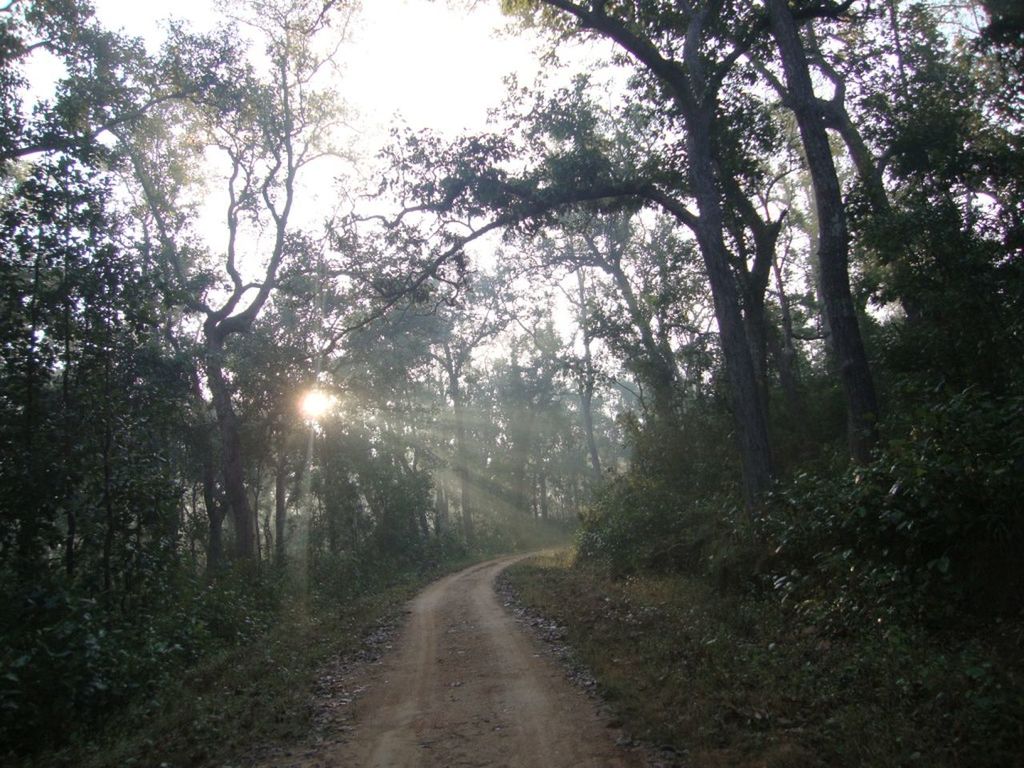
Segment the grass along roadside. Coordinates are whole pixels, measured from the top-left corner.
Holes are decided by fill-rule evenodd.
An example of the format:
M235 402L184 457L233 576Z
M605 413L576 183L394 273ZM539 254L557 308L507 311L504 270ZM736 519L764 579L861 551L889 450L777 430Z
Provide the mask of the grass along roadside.
M631 735L659 746L669 746L682 756L680 763L697 768L732 767L799 768L810 766L1024 766L1023 708L1019 655L1008 668L998 649L1004 637L933 636L911 628L869 626L839 636L823 632L766 598L725 596L702 581L681 576L642 575L614 581L601 571L574 565L569 551L529 559L509 568L505 576L524 608L557 621L578 658L598 681L599 689Z
M430 581L479 561L479 557L450 562L425 572L404 574L362 595L340 604L311 608L308 600L293 600L283 608L272 628L254 641L206 658L172 685L166 686L152 699L126 709L98 738L78 742L58 752L36 757L32 767L118 768L122 767L173 768L251 764L253 757L278 747L299 747L309 742L314 732L315 692L323 669L333 660L358 653L370 633L393 618L405 602Z

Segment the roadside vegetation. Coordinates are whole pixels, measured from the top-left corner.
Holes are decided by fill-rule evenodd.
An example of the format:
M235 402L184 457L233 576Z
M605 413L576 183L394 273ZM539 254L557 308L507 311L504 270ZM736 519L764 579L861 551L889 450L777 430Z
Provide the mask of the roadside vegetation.
M373 576L337 595L303 593L300 585L284 583L280 598L263 613L242 621L254 625L249 634L229 644L205 648L202 656L178 669L166 669L166 677L155 681L152 691L130 698L99 735L85 731L70 734L70 742L62 748L37 757L38 765L108 767L153 764L154 754L167 766L219 765L239 763L257 758L275 748L294 750L311 744L316 731L316 691L328 666L339 659L354 659L366 652L366 640L400 618L400 607L428 582L475 560L464 554L426 569L408 571L380 565L372 566ZM380 654L384 647L370 648Z
M798 125L816 211L798 211L781 191L761 193L759 212L745 206L735 189L786 187L786 172L758 181L734 163L741 145L717 148L719 187L738 221L726 235L745 259L737 270L743 319L754 364L754 392L741 394L744 360L730 360L726 313L715 303L720 339L710 358L695 334L665 359L654 344L642 372L650 396L640 414L623 418L632 458L628 470L608 474L583 514L574 547L555 557L538 558L511 568L509 579L525 606L557 622L632 734L678 751L681 764L700 766L1020 766L1024 752L1024 560L1024 377L1021 325L1024 278L1018 223L982 232L965 213L981 179L961 163L995 154L1014 161L981 175L1020 203L1020 101L988 89L996 72L1020 84L1022 17L989 3L991 27L961 38L936 6L890 3L885 13L820 18L788 38L782 3L765 2L781 62L773 82ZM707 25L737 25L741 7L728 4L729 20L657 11L630 16L599 3L511 3L537 23L560 24L561 33L598 36L629 51L640 78L661 91L664 119L688 135L685 151L693 162L700 109L687 95L708 92L699 72L732 66ZM817 254L803 291L757 291L758 247L775 254L762 279L802 247L786 233L794 219L773 219L769 200L819 226L847 226L850 286L870 375L829 312L826 235L806 228ZM844 177L842 216L830 218L828 153L815 160L817 127L803 123L801 66L837 87L816 117L834 131L831 161ZM748 119L761 108L724 85L716 114ZM713 268L703 199L689 209L705 266ZM748 131L743 136L785 143L792 126L777 125L779 133ZM983 138L997 113L1006 115L998 148ZM664 293L651 292L652 316L676 303ZM708 47L664 41L683 28ZM890 76L909 90L889 93L880 83ZM701 185L693 163L686 178L691 192ZM725 120L719 140L738 124ZM814 6L789 3L814 16ZM768 440L761 442L760 407Z
M752 592L724 591L693 575L640 573L613 579L606 569L575 562L566 550L559 555L535 558L513 566L506 575L517 597L527 609L557 623L575 657L596 679L600 693L630 737L658 748L670 747L682 765L793 768L820 766L1011 766L1020 765L1023 661L1020 651L1021 619L983 622L956 622L938 631L905 621L850 620L842 626L819 624L774 597Z
M800 456L784 456L788 468L753 514L742 506L734 487L717 472L730 458L717 436L727 427L702 410L670 441L664 431L635 431L633 468L603 485L586 511L573 548L512 567L508 579L525 607L559 623L581 663L590 669L629 733L656 746L671 745L686 766L1019 766L1024 752L1024 569L1021 564L1024 435L1019 359L981 360L961 386L933 385L918 372L946 368L948 357L908 373L903 367L904 341L898 334L878 340L879 370L889 377L884 396L892 409L869 461L850 465L835 444L822 443L811 453L806 422L779 424L776 433L799 432ZM818 414L828 411L831 392L811 386L805 403ZM995 373L1002 385L992 390L977 380ZM688 456L692 473L678 472Z
M398 562L385 552L372 549L319 564L312 582L299 565L261 575L234 571L186 592L180 585L144 617L133 617L142 627L94 628L88 616L68 613L44 630L28 625L10 641L59 643L65 653L43 664L36 660L15 668L44 669L47 678L7 679L7 711L24 715L5 722L8 745L45 745L44 749L26 749L28 765L97 768L152 765L156 754L163 766L231 765L278 751L299 749L317 736L317 691L334 664L355 662L383 652L401 618L401 607L429 582L481 560L509 552L510 531L490 545L470 551L454 540L418 553L417 559ZM564 544L568 532L561 526L530 525L528 532L518 531L524 551ZM81 690L105 692L105 698L83 699ZM65 723L59 733L53 732L53 722ZM169 636L175 646L164 648Z

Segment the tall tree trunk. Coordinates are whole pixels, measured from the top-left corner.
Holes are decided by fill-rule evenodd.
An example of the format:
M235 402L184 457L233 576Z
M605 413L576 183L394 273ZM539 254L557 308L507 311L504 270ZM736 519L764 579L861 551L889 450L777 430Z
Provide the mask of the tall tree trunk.
M877 439L878 404L850 288L848 268L849 249L846 217L840 186L822 113L818 107L804 49L795 20L786 0L766 0L772 32L780 53L791 103L799 128L813 187L819 232L818 253L819 278L824 309L846 403L850 453L855 461L866 462Z
M199 488L198 484L193 483L190 496L190 502L188 510L189 517L193 520L198 519L198 506ZM188 537L188 548L191 561L193 565L197 562L196 537L190 533Z
M253 514L245 487L243 458L238 418L231 401L230 389L222 369L223 342L215 336L208 339L206 363L207 379L213 398L214 409L216 414L221 442L223 480L228 511L231 516L235 537L235 554L239 559L250 560L255 557L255 538Z
M208 423L206 412L207 406L203 396L199 375L196 367L190 369L190 380L194 405L200 425L202 445L202 489L208 524L208 534L206 550L207 570L209 574L215 573L221 566L224 558L223 541L223 520L225 515L224 506L217 485L217 474L212 429L212 425Z
M430 537L430 527L427 512L427 508L424 506L420 506L417 511L417 520L422 540L424 541L428 541Z
M76 506L72 498L72 409L70 389L70 375L72 368L71 299L68 281L68 255L65 251L61 281L62 309L63 363L61 371L61 411L62 455L63 471L61 477L61 487L62 505L66 512L65 567L66 575L70 580L74 575L76 563L75 558L75 547L78 523ZM65 248L69 235L65 232Z
M579 324L583 331L584 366L580 382L580 409L582 423L594 480L600 481L602 472L601 463L594 434L592 402L595 386L595 374L590 344L591 336L588 326L587 296L583 269L578 269L577 274L580 313Z
M539 484L538 493L539 497L538 501L539 513L541 519L547 521L549 518L549 504L547 486L547 475L542 467L539 472Z
M447 528L448 520L448 496L444 484L439 482L435 490L435 518L434 531L435 537L440 538L444 533Z
M709 104L696 110L688 109L686 142L689 159L689 177L696 197L699 216L696 226L697 236L712 292L726 370L730 383L734 416L737 423L745 504L752 513L757 508L772 479L772 467L766 415L741 311L736 281L731 269L724 239L724 221L720 194L717 186L712 145L713 116Z
M274 542L275 562L280 566L284 564L286 555L285 539L287 515L287 461L284 446L279 444L279 450L275 472L275 493Z
M21 508L15 535L16 564L19 577L31 580L36 577L38 564L37 559L40 553L39 528L44 518L44 503L39 491L44 485L39 477L41 465L36 448L36 433L41 419L37 418L37 391L40 385L40 368L37 348L41 318L39 295L42 287L42 252L37 252L34 260L32 290L29 302L29 327L27 331L27 345L24 361L24 390L22 459L24 463L24 486L27 503Z
M334 510L325 503L323 505L324 524L326 528L327 536L326 534L328 552L332 555L336 555L340 550L341 536L340 523Z
M593 384L585 384L580 390L581 410L581 418L593 477L595 481L600 481L602 474L602 467L595 436L593 421Z
M271 517L271 511L268 507L260 523L263 534L263 539L265 543L265 553L261 553L261 558L265 558L268 563L274 562L274 538Z
M472 544L475 538L472 516L472 490L470 486L469 467L469 459L466 433L464 407L461 390L458 379L454 372L450 372L450 387L453 400L453 407L455 419L456 459L455 473L459 483L461 518L463 536L467 544Z
M203 458L203 493L208 522L207 561L207 571L212 574L219 569L223 562L223 535L222 537L224 511L219 494L217 490L216 475L213 458L208 449Z
M253 528L255 547L255 556L258 562L262 556L262 547L260 527L260 500L262 493L262 469L263 463L261 458L256 465L253 485L252 502L252 512Z
M629 24L610 14L605 2L582 4L561 0L543 0L547 4L574 15L582 24L612 39L644 65L666 88L683 118L687 156L687 179L690 193L697 200L697 217L666 200L666 196L654 197L695 232L705 265L712 293L732 402L741 458L744 497L747 509L753 514L771 483L772 467L767 421L759 394L756 375L744 326L736 281L725 244L722 193L713 143L716 126L716 100L721 76L710 72L710 63L703 48L708 34L707 25L712 19L713 7L699 4L688 19L681 60L667 58L651 40L643 37Z
M113 444L113 435L108 414L104 424L104 431L102 447L103 481L102 502L105 518L105 532L102 553L102 564L104 591L109 593L112 589L113 584L112 571L112 558L116 524L112 493L112 467L111 456Z
M759 290L748 281L743 287L743 311L744 327L750 348L750 353L762 411L767 415L769 411L768 350L769 323L767 318L764 290Z
M790 416L800 428L804 423L804 415L803 400L800 394L799 379L792 314L778 259L773 257L772 265L780 307L782 323L782 337L781 342L776 341L776 348L773 352L778 367L783 394Z
M772 329L766 311L766 292L775 258L776 244L786 212L775 221L765 220L734 178L722 180L728 188L728 198L739 213L742 226L737 226L734 236L740 247L740 285L744 323L761 398L761 405L766 417L769 411L768 347ZM752 236L754 249L752 265L748 265L748 252L745 230L749 230Z

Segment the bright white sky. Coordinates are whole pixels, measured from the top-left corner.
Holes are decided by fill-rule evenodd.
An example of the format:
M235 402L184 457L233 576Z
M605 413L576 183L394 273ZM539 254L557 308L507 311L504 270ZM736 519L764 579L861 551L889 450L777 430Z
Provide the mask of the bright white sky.
M350 28L350 41L339 50L341 77L340 92L352 114L350 123L358 134L356 153L370 159L388 139L388 129L398 117L412 129L428 128L452 138L464 132L483 130L489 110L499 105L506 91L505 78L513 73L523 85L532 85L539 71L538 38L527 32L503 33L509 20L500 13L497 0L364 0ZM154 52L163 38L163 25L169 17L185 19L197 30L209 29L218 22L218 0L150 0L93 0L99 20L108 28L144 38ZM338 200L333 174L341 170L328 164L305 177L301 210L313 217L297 224L317 227ZM220 238L224 208L219 194L212 189L198 228L210 233L211 244ZM482 267L493 259L497 236L472 248ZM561 325L570 325L567 306L555 310Z
M488 110L500 104L506 89L503 79L514 73L523 84L531 84L539 71L536 37L520 30L514 34L502 33L510 21L501 14L496 0L363 0L349 28L349 41L338 50L341 95L351 113L349 124L356 132L356 145L346 149L371 161L388 138L388 128L399 119L413 129L430 129L452 138L467 131L478 131L484 128ZM163 39L165 23L171 17L188 21L197 32L213 28L221 18L218 0L151 0L93 0L98 18L105 27L145 39L154 53ZM325 160L307 169L299 183L304 204L295 210L294 224L317 229L339 202L335 178L352 169ZM212 188L200 216L199 231L210 233L211 245L221 238L224 200L220 189Z
M369 152L378 144L370 137L383 134L397 113L412 127L430 128L451 135L482 126L489 108L497 105L504 91L503 77L515 72L523 83L531 83L539 68L533 50L536 39L526 34L504 35L500 32L507 22L498 9L498 1L477 3L471 11L467 2L456 0L364 0L351 28L351 41L340 50L343 78L342 95L356 114L354 121L366 138ZM189 20L198 30L212 27L217 19L217 0L189 0L142 2L135 0L94 0L97 14L105 26L145 38L154 47L161 41L163 21L172 16Z

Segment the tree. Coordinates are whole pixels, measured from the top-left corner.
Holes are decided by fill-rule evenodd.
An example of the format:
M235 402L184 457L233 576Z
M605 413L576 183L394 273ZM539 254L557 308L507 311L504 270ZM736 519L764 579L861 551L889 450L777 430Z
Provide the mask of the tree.
M316 50L317 35L329 26L330 18L320 3L298 0L285 6L252 2L248 22L264 38L269 71L263 80L236 56L225 52L215 85L187 101L174 104L172 114L164 112L147 123L148 133L136 133L129 152L156 230L161 260L172 292L169 298L202 317L204 371L217 419L225 497L233 524L236 556L245 560L256 556L256 526L247 493L240 423L227 366L229 339L250 329L277 286L278 271L289 250L301 249L305 241L294 236L292 218L300 172L330 150L330 131L338 116L337 106L319 86L317 76L328 60ZM175 181L173 164L179 151L170 118L187 119L192 140L202 144L189 148L194 156L208 146L226 162L226 225L221 265L214 272L197 269L196 253L183 240L189 217L181 207L185 190ZM201 67L208 42L180 32L168 58L185 78L210 78ZM270 242L257 282L247 282L243 276L243 252L253 250L258 233ZM256 253L246 253L245 259L250 265ZM222 34L218 41L222 49L228 42Z
M877 439L878 404L849 284L849 239L844 204L830 144L816 99L805 52L793 13L784 0L766 0L772 32L777 44L787 83L786 103L794 110L815 195L815 209L818 220L818 263L822 297L830 341L838 360L839 375L844 389L849 423L848 431L851 455L859 462L866 462Z
M159 343L153 286L147 277L138 273L117 229L117 220L99 202L108 191L101 177L68 158L41 163L4 203L2 270L5 276L3 340L4 349L4 442L11 448L3 470L10 498L19 500L6 510L6 534L16 536L4 553L27 574L38 568L46 550L60 551L68 580L78 576L83 557L96 558L101 583L110 590L114 579L114 542L119 541L129 500L119 478L144 469L133 451L142 450L139 406L162 391L171 407L181 399L181 376ZM172 484L152 499L158 509L177 497ZM166 471L152 468L150 491L170 480ZM153 421L154 439L167 422ZM151 379L147 366L166 380ZM168 449L163 447L154 449L154 460ZM89 509L103 510L99 521ZM144 495L142 484L133 488ZM141 382L132 378L145 372Z
M592 350L592 339L593 333L590 323L588 309L589 301L585 273L582 268L576 270L577 284L576 306L578 313L577 322L582 334L583 358L577 368L577 375L580 400L580 414L589 458L594 480L599 482L602 475L602 466L594 431L593 402L597 379L597 372L594 364Z
M98 24L88 0L43 0L39 2L12 1L0 9L0 87L6 96L0 117L0 163L34 159L43 155L64 154L84 160L103 156L106 150L98 138L133 124L155 106L180 98L185 93L179 83L165 82L155 87L152 67L141 41L107 31ZM23 90L29 84L25 72L33 56L42 50L60 61L65 71L50 100L39 104L26 116Z
M572 158L584 164L550 166L555 172L572 167L577 174L584 170L589 195L560 191L568 203L625 194L650 199L692 230L699 245L714 300L725 363L729 377L743 469L744 496L749 509L755 509L773 476L764 400L759 391L757 374L743 321L741 301L726 242L726 218L722 197L737 185L716 151L715 141L721 132L717 106L722 84L748 46L722 44L731 38L717 33L722 26L752 26L736 7L707 6L687 12L640 8L607 8L607 2L577 3L566 0L546 0L538 5L559 11L572 22L561 29L574 33L597 34L612 40L633 58L681 117L686 161L680 182L666 190L646 181L623 185L609 184L606 175L610 164L600 160L594 146L577 138ZM684 202L685 197L693 198L697 211L691 211ZM459 194L465 189L456 183L447 188ZM488 180L488 190L494 191L493 178ZM533 4L526 5L525 14L530 15ZM578 189L583 178L572 179ZM512 190L521 201L522 190ZM538 212L551 210L551 202ZM514 11L517 4L506 6Z
M474 481L472 477L470 440L467 431L467 398L465 377L474 354L482 344L495 336L509 321L500 288L501 277L493 280L479 279L469 296L479 307L445 312L439 315L438 332L431 355L441 368L445 377L447 398L451 404L455 450L453 467L459 486L462 532L467 544L474 541L473 513Z

